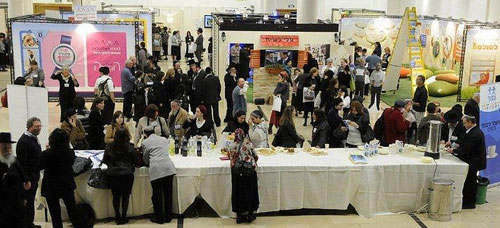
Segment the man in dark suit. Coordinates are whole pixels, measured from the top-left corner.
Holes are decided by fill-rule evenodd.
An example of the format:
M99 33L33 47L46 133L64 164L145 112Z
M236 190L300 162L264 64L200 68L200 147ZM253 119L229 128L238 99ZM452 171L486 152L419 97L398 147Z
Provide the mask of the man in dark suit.
M201 63L203 60L201 55L203 51L203 41L204 39L202 34L203 32L202 28L198 28L197 32L198 36L195 41L196 47L195 56L196 54L197 61Z
M206 76L206 74L204 70L202 70L199 62L196 63L191 65L191 68L193 71L191 90L190 100L191 110L193 112L195 111L197 106L200 105L203 100L203 96L202 91L203 93L203 80Z
M17 158L19 162L25 173L27 181L31 182L31 187L26 193L26 198L27 202L26 206L25 227L41 227L33 224L35 212L34 203L36 192L38 187L38 183L40 176L40 171L39 167L41 155L41 146L37 137L40 133L42 127L40 119L33 117L27 120L27 130L20 138L16 146L16 152Z
M278 62L279 64L286 65L291 61L288 55L288 53L286 50L285 52L281 52L280 55L280 60Z
M239 65L238 74L239 78L243 78L246 81L249 76L249 72L250 54L250 47L247 45L246 45L240 50L239 61Z
M221 90L221 86L220 82L219 77L215 76L211 68L207 67L205 70L206 76L203 80L203 101L205 106L207 107L210 118L212 118L213 113L213 119L216 126L219 127L221 122L219 115L219 109L218 103L221 99L220 94Z
M449 148L448 151L469 165L468 173L464 184L463 193L463 200L462 209L475 209L477 186L477 172L486 168L486 152L484 135L477 124L474 116L463 116L463 124L466 130L466 133L463 138L458 141L458 148Z
M476 123L480 124L479 120L480 114L479 116L480 111L479 107L480 97L480 93L475 93L471 99L469 99L464 108L464 113L465 115L474 116L476 119Z
M11 136L10 133L2 132L0 135L0 196L3 198L0 201L0 223L2 227L14 227L16 228L25 226L24 225L25 190L27 190L31 187L31 183L27 180L23 170L16 158L12 153L12 144L16 142L11 140Z
M232 117L233 110L233 106L232 93L234 89L237 85L237 81L236 66L232 64L233 65L230 65L225 76L224 75L225 93L225 97L227 106L227 110L226 115L224 119L224 122L229 122L233 120L233 115Z
M464 135L466 130L461 120L462 116L462 112L457 112L453 110L450 110L444 114L444 118L445 122L442 126L441 135L441 139L444 143L448 143L450 144L454 142L456 143L461 137L462 139Z

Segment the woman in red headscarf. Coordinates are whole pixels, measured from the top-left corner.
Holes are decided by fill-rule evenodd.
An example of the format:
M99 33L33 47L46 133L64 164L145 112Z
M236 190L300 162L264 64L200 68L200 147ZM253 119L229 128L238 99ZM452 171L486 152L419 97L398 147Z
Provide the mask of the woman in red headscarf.
M230 144L227 149L231 167L232 193L232 208L233 212L237 213L237 223L248 222L253 222L256 218L254 212L258 210L259 204L257 176L257 172L256 171L258 156L253 147L253 145L248 137L240 127L234 134L235 136L234 143Z

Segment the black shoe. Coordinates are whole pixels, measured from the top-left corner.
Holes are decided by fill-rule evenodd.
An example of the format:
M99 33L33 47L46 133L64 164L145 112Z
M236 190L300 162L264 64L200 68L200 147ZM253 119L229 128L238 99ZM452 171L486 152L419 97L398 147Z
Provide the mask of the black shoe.
M474 204L463 204L462 207L462 209L475 209L476 207L476 205Z
M41 228L41 225L33 225L33 228Z
M150 221L157 224L164 224L164 221L158 219L152 218L150 218Z
M216 127L220 127L221 125L222 124L218 123L217 122Z
M242 222L247 222L247 219L240 214L241 215L237 215L237 218L236 223L239 224L244 223Z
M170 216L166 216L164 219L164 223L170 223L172 221L172 217Z
M307 126L307 122L304 122L303 126Z
M256 215L253 213L249 213L248 217L247 215L247 220L250 224L252 222L256 219Z
M122 219L119 217L115 217L115 221L116 225L122 225L123 223L122 224Z
M122 217L121 220L122 223L120 224L125 224L129 223L129 219L126 217Z

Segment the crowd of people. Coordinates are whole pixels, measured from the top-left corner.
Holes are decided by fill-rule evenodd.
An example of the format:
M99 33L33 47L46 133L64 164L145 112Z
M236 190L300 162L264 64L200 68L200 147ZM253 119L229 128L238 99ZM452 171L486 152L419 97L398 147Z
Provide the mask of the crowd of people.
M76 189L71 170L75 157L73 150L91 149L105 151L103 161L106 166L113 198L116 224L128 223L127 214L128 203L134 181L134 173L138 158L149 167L154 214L150 221L161 224L172 220L172 180L177 171L169 156L169 137L179 140L204 136L211 139L215 138L217 127L221 126L218 103L221 99L221 82L209 66L202 70L200 62L189 60L189 71L184 74L179 61L174 61L172 68L164 71L158 66L159 51L153 47L153 56L149 55L142 42L138 60L131 56L125 63L126 67L121 74L123 101L123 111L115 111L115 99L113 82L109 76L109 68L102 67L94 89L95 97L90 110L86 109L84 99L76 94L75 89L79 84L67 66L54 73L50 78L59 81L60 87L59 94L61 113L61 126L50 134L47 150L42 152L38 139L42 123L35 117L28 120L27 129L17 143L17 158L13 157L10 134L2 133L0 138L1 152L0 174L2 181L0 192L10 200L0 202L1 222L7 224L22 224L33 227L34 199L41 170L46 170L42 182L42 196L46 197L54 227L62 227L58 200L63 198L70 219L75 226L75 200L72 192ZM248 115L246 99L248 84L246 80L248 72L238 71L243 68L231 63L224 78L227 112L223 121L229 123L222 131L234 135L234 142L226 148L231 164L232 186L232 207L237 216L237 223L253 221L259 204L256 167L258 158L254 148L264 148L272 146L291 147L302 147L306 140L297 130L294 119L300 115L304 118L304 126L308 125L309 112L312 127L310 143L312 147L325 148L359 147L377 138L385 147L399 140L405 143L425 145L429 134L429 121L436 120L443 122L442 143L450 147L448 151L470 165L464 189L464 208L475 208L476 172L485 168L484 136L477 126L479 119L479 94L475 95L467 104L463 114L461 105L455 105L450 111L443 113L438 102L429 102L424 77L420 75L417 80L418 87L413 99L399 100L383 111L375 126L371 126L369 111L362 103L370 87L371 94L370 109L374 104L379 111L381 89L385 80L384 65L386 68L390 50L386 47L384 57L378 42L372 55L367 57L362 48L357 46L354 60L343 59L336 66L330 58L320 70L312 59L301 69L279 72L279 80L273 93L282 103L270 113L270 121L266 122L262 110L254 110ZM135 123L134 138L126 123L133 119ZM273 127L278 129L271 144L268 135L272 134ZM186 41L198 43L198 39L186 37ZM239 55L238 64L243 64Z

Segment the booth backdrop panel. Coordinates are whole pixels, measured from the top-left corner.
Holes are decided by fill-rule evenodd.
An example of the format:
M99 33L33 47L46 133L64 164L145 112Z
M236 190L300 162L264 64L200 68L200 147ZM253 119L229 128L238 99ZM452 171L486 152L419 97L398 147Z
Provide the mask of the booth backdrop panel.
M490 184L500 183L500 158L496 149L500 147L500 83L493 84L480 86L480 97L481 101L480 106L480 127L484 134L486 147L487 159L487 168L480 172L481 176L486 177L490 180Z
M100 66L109 66L111 71L111 76L115 87L115 91L119 91L121 83L119 71L124 68L125 61L128 56L134 55L135 51L135 26L130 24L126 25L71 24L37 23L12 22L14 62L14 73L15 77L23 75L27 72L29 65L29 60L33 59L37 60L39 67L43 69L46 76L45 81L46 86L51 93L59 90L59 85L57 81L50 79L51 74L58 70L62 65L70 65L72 72L80 83L80 87L76 88L77 91L86 92L92 92L96 79L99 74L98 70Z
M26 123L29 118L34 117L38 117L41 121L42 125L42 129L38 137L43 150L45 149L48 139L49 133L48 127L49 123L48 100L48 94L47 89L43 88L21 86L19 85L7 85L8 100L9 106L8 110L9 114L9 120L10 132L14 141L18 141L18 140L26 130ZM13 144L13 151L14 151L17 144Z
M452 155L445 155L434 163L423 163L419 160L423 153L413 152L369 157L367 165L354 165L347 156L358 149L328 149L328 156L313 156L300 151L294 155L279 154L274 156L261 156L258 163L258 174L260 206L258 212L268 212L306 208L313 209L335 209L346 210L351 203L360 215L370 217L379 214L405 212L413 212L428 203L430 182L435 174L435 178L447 178L455 181L452 210L456 212L461 211L463 184L465 180L468 165ZM211 154L204 152L204 157L182 157L178 155L171 157L177 169L177 174L174 179L173 200L173 212L182 214L199 195L222 217L234 216L231 207L231 183L229 162L219 160L220 153ZM110 190L98 190L87 186L88 172L76 178L78 196L92 205L98 218L114 217ZM147 167L136 169L129 211L129 215L135 216L152 213L151 192ZM102 153L98 156L102 158Z
M152 49L152 20L153 22L152 14L148 13L137 13L139 14L131 13L104 13L98 11L97 18L99 21L120 22L129 22L138 21L139 23L140 36L138 40L143 41L146 43L146 48L151 51ZM71 17L74 17L74 12L61 12L61 18L67 20Z
M424 61L426 68L433 71L440 70L452 70L459 71L460 63L461 45L464 26L454 22L433 20L418 20L422 25L417 27L416 36L421 41ZM401 19L397 18L343 18L341 21L341 37L348 44L356 41L360 46L368 50L370 56L374 48L374 43L378 41L382 44L382 49L388 47L393 51L394 47L399 31ZM409 64L408 54L406 53L403 59L403 64Z
M500 29L477 29L469 29L467 32L467 39L465 52L463 73L461 83L461 98L466 99L471 98L474 93L479 91L479 86L485 84L490 84L494 82L494 76L500 73Z

